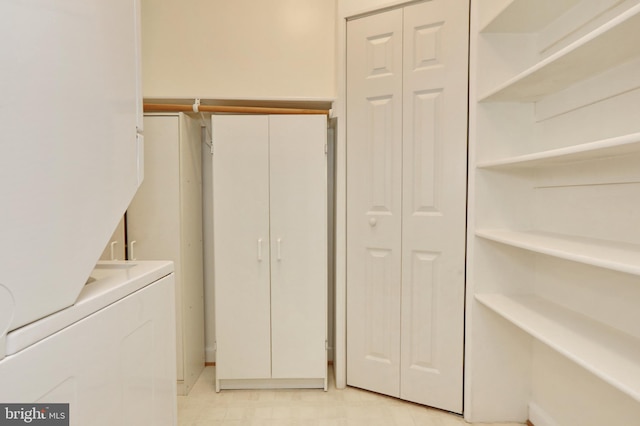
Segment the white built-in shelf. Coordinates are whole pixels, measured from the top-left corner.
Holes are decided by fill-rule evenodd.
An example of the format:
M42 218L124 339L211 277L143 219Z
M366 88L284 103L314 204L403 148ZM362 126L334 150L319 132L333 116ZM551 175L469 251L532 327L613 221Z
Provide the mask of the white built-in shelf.
M531 67L479 97L479 102L494 101L518 101L533 102L551 93L557 92L585 79L637 57L640 55L640 43L632 42L640 38L640 5L636 5L562 49L537 63Z
M479 31L482 32L507 33L529 33L534 32L544 27L556 17L561 15L577 4L581 0L512 0L491 20Z
M475 236L515 247L563 259L617 271L640 276L640 245L616 242L533 231L518 231L506 229L482 229L476 231Z
M477 168L524 168L563 164L587 160L607 158L629 154L640 153L640 133L635 133L617 137L566 147L545 151L491 161L481 162L477 164Z
M621 332L589 318L561 307L536 296L520 296L496 294L476 294L475 299L538 340L549 346L611 385L640 402L640 339Z

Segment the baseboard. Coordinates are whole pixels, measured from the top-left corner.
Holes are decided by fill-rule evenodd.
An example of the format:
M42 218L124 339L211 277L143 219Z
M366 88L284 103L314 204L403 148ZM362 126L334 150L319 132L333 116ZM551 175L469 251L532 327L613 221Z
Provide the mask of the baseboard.
M183 380L179 380L178 382L177 380L177 386L176 391L177 389L177 395L181 396L185 396L188 394L187 389Z
M216 358L215 357L216 353L215 349L212 348L214 347L208 347L206 348L205 349L205 359L206 363L215 363Z
M558 426L558 423L546 412L539 406L535 403L531 402L529 404L529 417L528 424L531 426L535 425L536 426Z
M216 391L223 389L311 389L318 388L327 390L327 378L311 378L309 379L221 379L216 381Z
M527 420L526 423L527 426L536 426L529 420Z

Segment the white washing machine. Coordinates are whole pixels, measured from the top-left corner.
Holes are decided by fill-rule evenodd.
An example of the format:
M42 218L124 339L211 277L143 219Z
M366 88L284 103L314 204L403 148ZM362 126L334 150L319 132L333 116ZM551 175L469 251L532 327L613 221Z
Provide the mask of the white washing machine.
M99 262L74 305L7 333L6 339L6 356L0 362L0 403L69 403L69 424L78 426L145 425L154 426L175 425L177 421L176 400L174 284L173 263L164 261L137 261L133 262Z
M175 303L173 265L169 262L96 263L144 177L144 161L140 39L140 0L20 0L0 2L0 76L0 328L0 404L69 403L69 423L76 426L149 425L176 425Z

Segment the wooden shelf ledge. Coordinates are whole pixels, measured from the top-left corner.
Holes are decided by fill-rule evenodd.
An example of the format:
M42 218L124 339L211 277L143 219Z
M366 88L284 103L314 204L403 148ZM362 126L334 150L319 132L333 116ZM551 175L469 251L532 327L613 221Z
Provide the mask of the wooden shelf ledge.
M250 106L228 105L206 105L200 104L197 112L218 113L249 114L307 114L330 115L330 110L322 109L295 108L275 107ZM144 112L182 112L191 113L195 112L193 105L177 104L166 104L144 103L143 108Z

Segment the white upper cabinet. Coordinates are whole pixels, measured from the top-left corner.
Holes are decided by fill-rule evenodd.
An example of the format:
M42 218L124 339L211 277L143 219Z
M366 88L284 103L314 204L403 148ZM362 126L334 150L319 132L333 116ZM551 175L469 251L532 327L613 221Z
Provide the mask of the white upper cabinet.
M139 17L137 0L85 0L34 2L10 0L0 2L0 49L3 53L0 84L0 126L2 133L0 147L0 232L2 239L0 262L0 333L13 329L72 304L80 291L138 187L137 124L140 119Z

